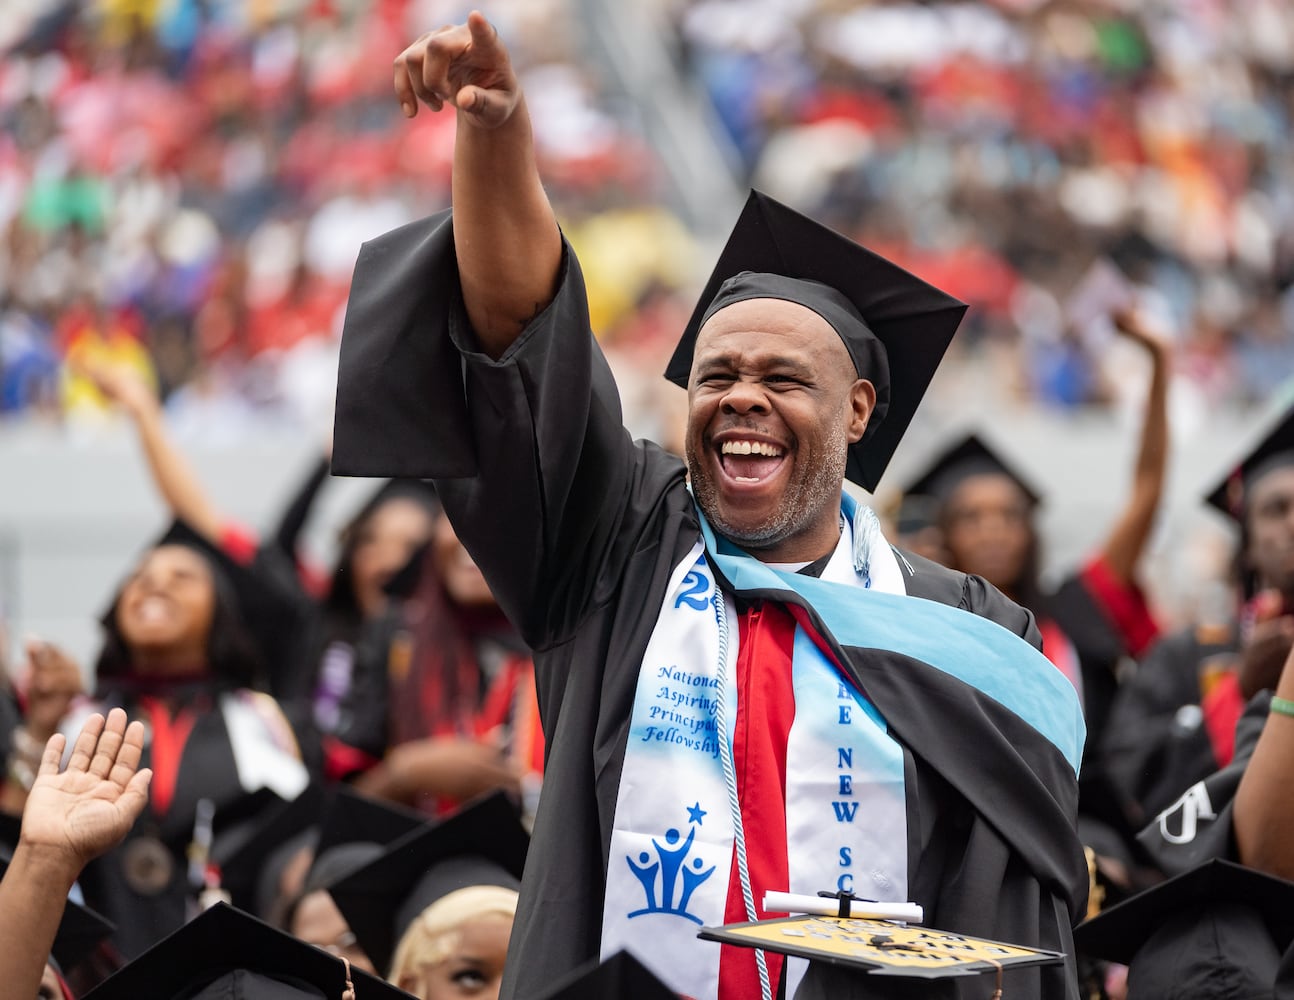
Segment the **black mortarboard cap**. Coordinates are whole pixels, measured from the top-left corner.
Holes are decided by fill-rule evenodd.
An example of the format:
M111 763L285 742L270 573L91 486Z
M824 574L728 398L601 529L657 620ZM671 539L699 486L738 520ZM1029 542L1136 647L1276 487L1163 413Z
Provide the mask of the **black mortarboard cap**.
M905 495L931 497L945 503L953 491L966 479L976 475L993 474L1006 476L1016 484L1033 507L1040 502L1040 495L1021 474L1017 471L977 433L971 433L942 450L905 489Z
M606 1000L611 997L617 1000L677 1000L677 995L664 984L630 953L622 950L601 963L591 963L560 981L556 987L542 995L540 1000Z
M114 925L95 911L69 898L66 902L51 950L51 954L62 970L67 971L73 968L115 930ZM7 851L5 856L0 856L0 880L5 876L10 860Z
M1268 472L1285 465L1294 465L1294 405L1288 405L1260 431L1255 444L1246 449L1216 487L1205 497L1208 504L1238 521L1244 519L1245 495L1255 482Z
M874 490L908 426L968 306L862 246L757 191L752 191L667 367L666 379L687 386L697 337L715 299L723 291L725 303L758 297L785 298L812 307L831 323L847 346L861 377L870 378L877 390L877 405L863 439L851 447L845 476L868 490ZM804 302L800 291L781 288L777 276L826 285L835 295L815 295L816 303Z
M1294 933L1294 884L1226 860L1215 858L1198 867L1143 891L1074 928L1075 948L1091 957L1131 965L1151 936L1170 921L1191 913L1203 913L1214 907L1236 903L1252 907L1268 926L1274 938L1287 942Z
M329 887L330 892L365 953L378 969L389 969L399 938L418 915L436 900L459 889L483 884L519 888L529 842L515 806L500 792L467 807L436 826L414 831L389 846L382 855Z
M194 1000L300 1000L320 998L341 1000L347 976L343 960L275 929L248 914L222 903L210 908L104 981L83 1000L167 1000L179 996ZM409 995L380 979L352 968L350 972L356 995L364 1000L408 1000Z
M250 912L261 912L258 891L262 883L262 873L285 845L296 841L298 849L305 844L300 835L318 824L324 808L326 797L322 786L312 783L293 800L276 802L265 808L254 824L243 824L235 834L217 836L212 848L212 859L220 869L222 888L229 892L235 906Z
M307 889L324 887L350 873L338 852L355 845L370 845L378 849L365 862L388 846L414 831L430 825L429 817L393 803L374 799L342 786L337 790L323 815L311 873L307 878Z

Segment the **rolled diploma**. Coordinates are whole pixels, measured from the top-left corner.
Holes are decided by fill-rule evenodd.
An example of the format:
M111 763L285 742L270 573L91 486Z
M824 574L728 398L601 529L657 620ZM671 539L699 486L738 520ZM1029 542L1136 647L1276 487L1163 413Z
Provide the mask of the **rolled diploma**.
M765 893L763 907L766 912L799 913L828 916L837 916L841 905L837 898L804 895L770 890ZM896 903L849 900L849 917L861 919L879 919L921 924L924 918L923 909L920 905L910 902Z

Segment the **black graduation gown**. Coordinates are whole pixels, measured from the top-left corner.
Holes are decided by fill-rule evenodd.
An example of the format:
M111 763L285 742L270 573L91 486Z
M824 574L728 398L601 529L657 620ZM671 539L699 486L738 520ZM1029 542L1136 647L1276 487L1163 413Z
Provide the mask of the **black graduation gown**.
M1078 659L1082 685L1084 713L1088 731L1088 741L1083 770L1094 760L1094 751L1103 732L1119 685L1118 670L1120 664L1129 654L1124 641L1085 583L1081 573L1074 573L1066 578L1054 592L1045 595L1040 613L1051 617L1072 644Z
M497 363L480 353L462 308L448 213L403 228L363 246L357 265L342 345L334 455L336 474L434 478L446 511L506 613L535 653L539 702L548 749L545 777L501 997L526 997L598 955L608 850L639 665L652 630L671 572L698 539L699 527L681 462L648 443L632 443L623 425L614 381L591 335L579 266L568 249L559 293ZM1085 904L1088 875L1074 828L1077 792L1074 770L1053 745L1001 705L913 658L836 648L904 748L909 812L910 893L938 927L1071 952L1071 922ZM981 581L908 556L914 568L905 580L909 592L984 615L1038 645L1031 616ZM1075 977L1068 968L1012 973L1011 996L1077 997ZM974 978L940 992L904 992L908 996L981 996L984 985Z
M124 959L131 960L183 925L191 917L196 891L189 885L187 851L194 838L195 819L200 799L209 799L214 806L217 836L236 836L242 824L253 824L265 811L281 805L281 800L265 789L249 793L240 783L229 732L214 690L190 691L183 700L191 704L196 718L184 744L169 807L163 812L157 808L157 783L150 790L150 802L121 845L87 865L80 879L87 904L117 925L111 940ZM143 860L142 847L155 848L159 845L170 856L169 876L164 872L156 884L145 886L134 870ZM148 719L133 698L109 694L100 711L111 705L122 705L132 718ZM140 767L154 766L151 740L146 743Z
M1294 997L1294 922L1265 915L1262 905L1247 905L1234 895L1185 909L1158 927L1133 958L1129 975L1130 997L1148 1000L1182 996L1185 989L1197 997ZM1138 841L1155 864L1169 877L1184 874L1215 858L1239 862L1233 822L1236 795L1269 713L1271 692L1263 691L1250 700L1236 727L1235 757L1229 765L1193 783L1139 835Z
M1212 642L1192 628L1160 639L1139 665L1135 675L1122 686L1113 704L1100 749L1101 764L1119 793L1138 805L1145 822L1175 801L1186 788L1216 771L1219 765L1202 718L1200 676L1202 664L1212 656L1232 653L1237 648L1233 636L1222 642Z

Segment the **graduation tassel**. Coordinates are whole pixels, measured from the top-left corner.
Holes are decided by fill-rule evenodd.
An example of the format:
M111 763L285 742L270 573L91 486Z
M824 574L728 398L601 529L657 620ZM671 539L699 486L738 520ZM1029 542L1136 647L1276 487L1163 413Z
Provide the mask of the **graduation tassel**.
M870 586L871 557L873 545L884 544L885 540L876 514L869 506L860 503L855 514L853 526L854 533L852 554L855 571L864 576Z
M996 969L996 989L991 995L990 1000L1002 1000L1003 994L1003 965L998 961L991 959L987 959Z
M344 966L345 982L345 988L340 1000L357 1000L356 993L351 977L351 968L348 959L341 957Z

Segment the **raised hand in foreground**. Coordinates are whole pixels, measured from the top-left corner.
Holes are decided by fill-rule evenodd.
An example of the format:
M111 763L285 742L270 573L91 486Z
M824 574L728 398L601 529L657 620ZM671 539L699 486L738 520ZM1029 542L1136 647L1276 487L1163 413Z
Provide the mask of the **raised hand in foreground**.
M24 808L20 840L0 886L0 965L0 981L6 984L6 995L25 1000L36 996L68 893L84 865L122 840L146 805L151 770L139 770L144 731L140 722L128 724L124 710L114 708L106 719L98 713L87 719L75 742L66 768L59 767L67 739L59 733L48 740L38 773Z
M152 771L139 769L144 737L143 724L137 721L127 726L126 713L117 707L109 712L107 719L96 713L88 718L74 744L66 769L59 769L67 738L57 733L48 740L41 765L23 813L21 845L65 856L76 872L94 858L121 842L147 803L147 791Z

